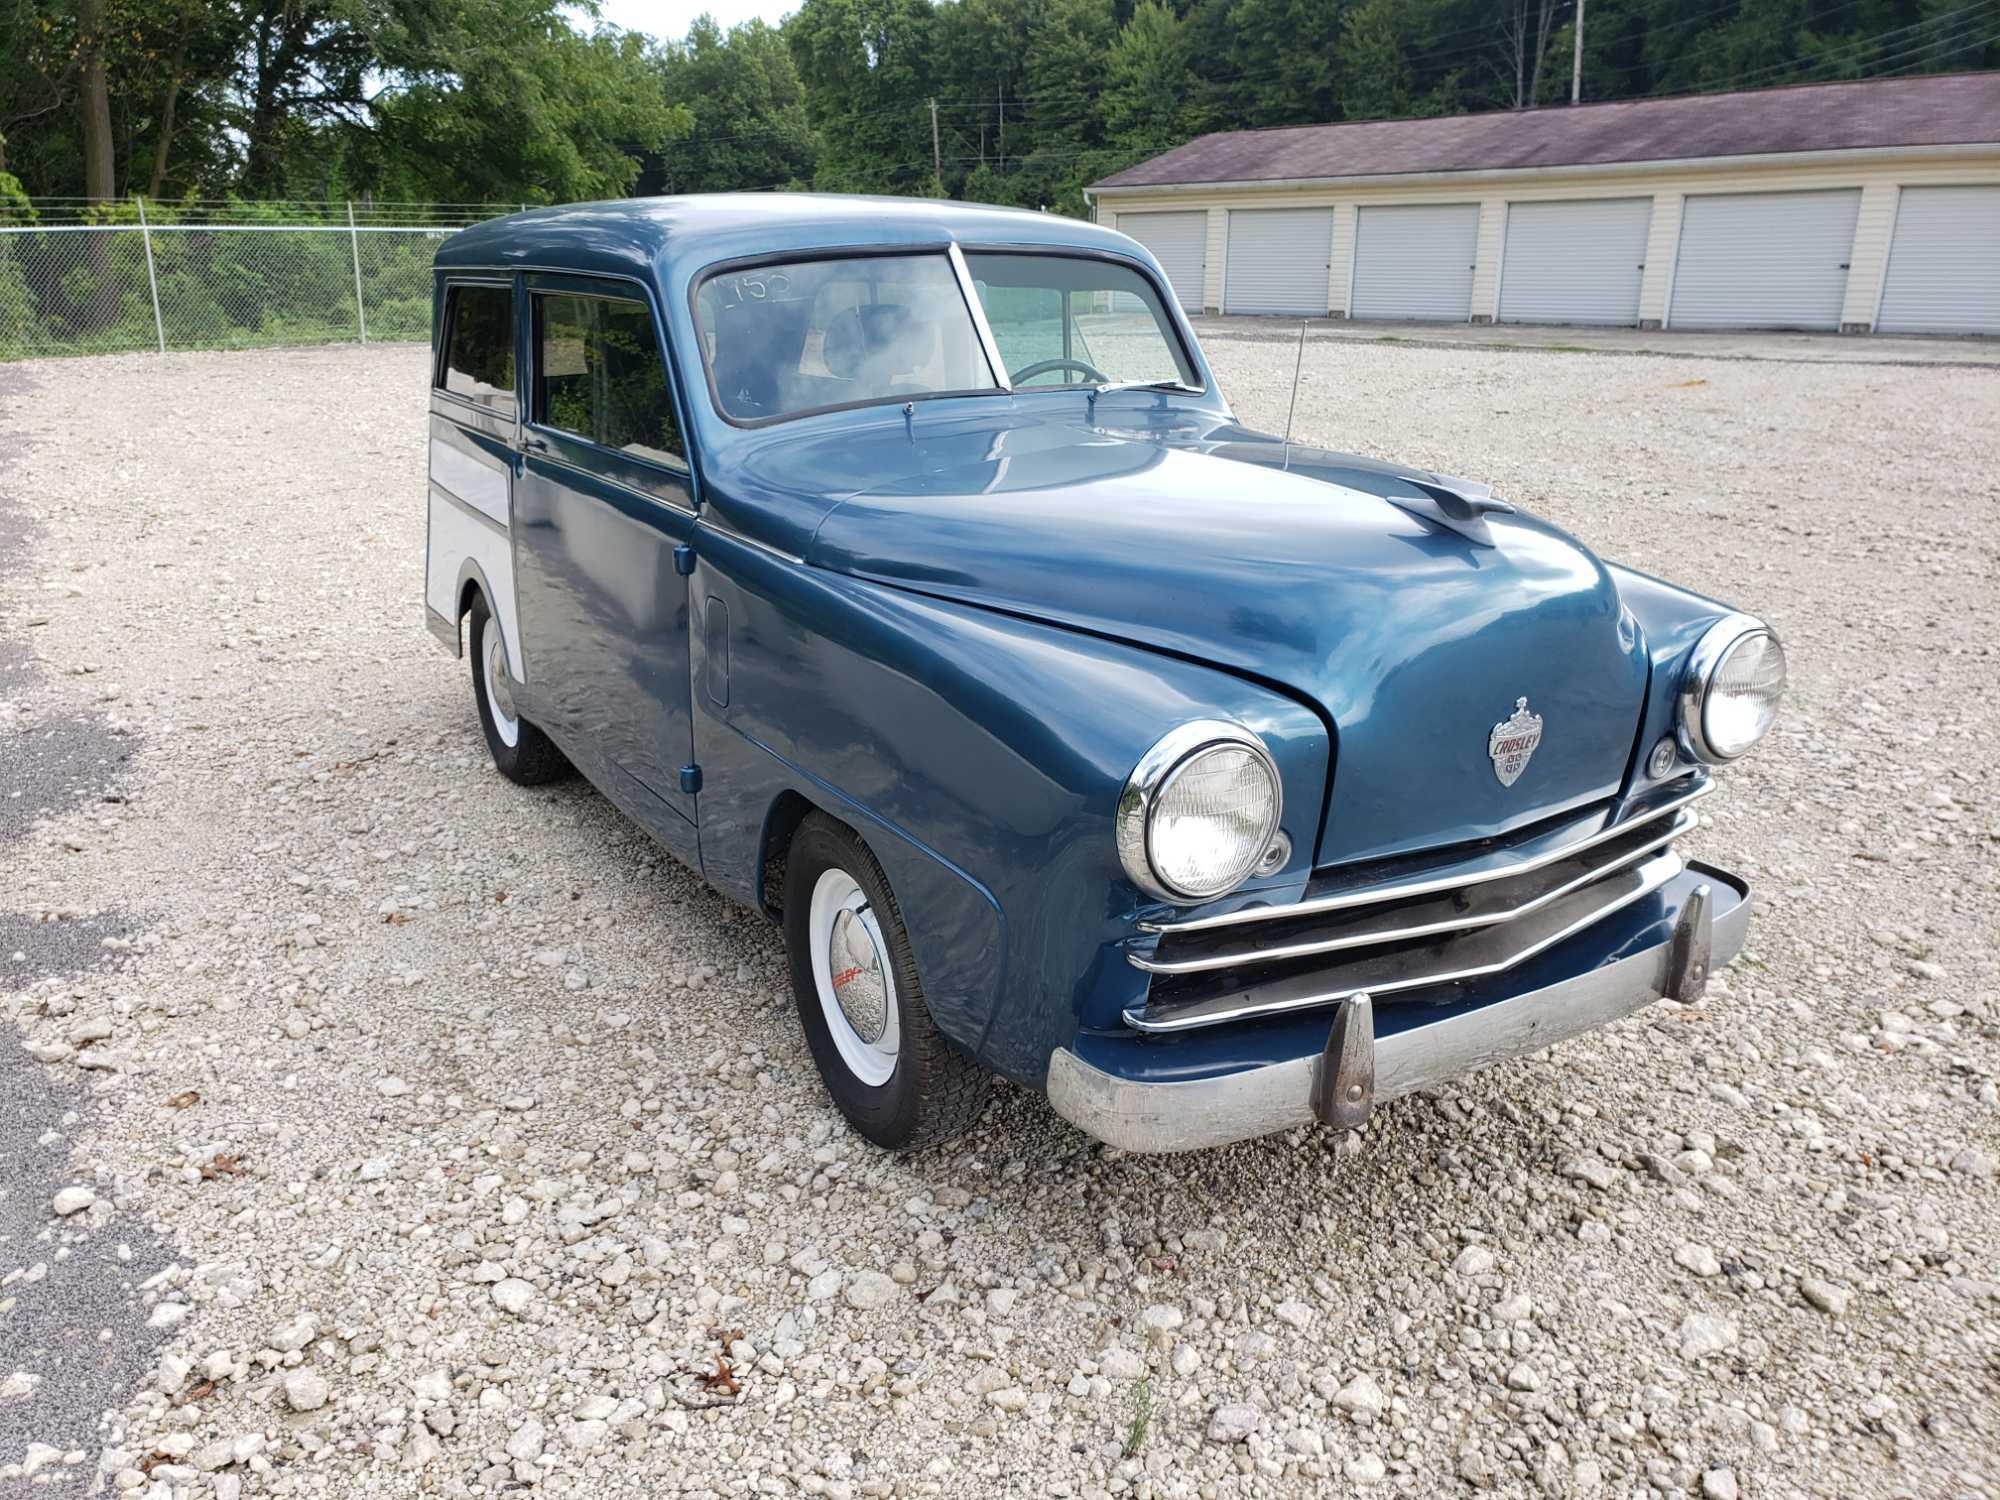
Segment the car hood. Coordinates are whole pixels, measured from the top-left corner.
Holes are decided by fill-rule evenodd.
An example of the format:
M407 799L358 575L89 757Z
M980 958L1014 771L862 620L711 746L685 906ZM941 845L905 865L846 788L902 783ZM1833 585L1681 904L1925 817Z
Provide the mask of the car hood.
M1131 431L1043 423L941 430L882 446L876 461L903 476L848 495L825 515L807 546L812 565L1139 644L1248 675L1313 704L1328 722L1337 748L1315 863L1327 865L1484 838L1617 792L1629 763L1648 685L1643 643L1603 565L1557 528L1517 513L1487 516L1486 544L1404 505L1423 494L1389 466L1294 446L1287 469L1272 466L1278 445L1242 430ZM1488 741L1521 701L1543 722L1542 742L1512 785L1502 785Z

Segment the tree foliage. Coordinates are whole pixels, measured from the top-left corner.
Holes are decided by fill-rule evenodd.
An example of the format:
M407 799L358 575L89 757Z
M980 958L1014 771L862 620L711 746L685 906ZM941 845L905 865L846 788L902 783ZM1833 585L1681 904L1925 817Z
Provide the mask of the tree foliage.
M1556 105L1568 100L1575 0L802 0L780 26L757 21L726 30L704 15L679 39L650 39L599 24L583 0L0 0L0 167L36 195L427 198L457 201L558 201L623 193L792 187L959 196L1081 212L1089 181L1208 130ZM1589 0L1582 73L1586 100L2000 66L1991 15L1939 0Z

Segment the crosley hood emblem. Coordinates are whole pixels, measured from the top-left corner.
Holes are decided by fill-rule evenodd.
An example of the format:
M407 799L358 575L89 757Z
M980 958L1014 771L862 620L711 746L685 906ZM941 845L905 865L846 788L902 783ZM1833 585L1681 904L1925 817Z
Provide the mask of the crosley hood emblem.
M1543 717L1529 712L1527 697L1519 697L1512 716L1494 726L1489 736L1488 751L1497 778L1503 786L1512 786L1524 772L1542 737Z

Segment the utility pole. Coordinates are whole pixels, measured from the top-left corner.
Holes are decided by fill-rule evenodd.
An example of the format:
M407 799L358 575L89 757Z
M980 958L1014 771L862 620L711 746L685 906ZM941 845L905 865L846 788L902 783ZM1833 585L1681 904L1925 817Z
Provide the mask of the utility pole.
M1580 103L1585 9L1585 0L1575 0L1576 8L1574 35L1571 105Z
M941 182L941 151L939 133L937 100L933 96L929 101L931 131L933 138L934 173Z
M1004 80L996 80L997 151L1000 166L1004 171L1005 149Z

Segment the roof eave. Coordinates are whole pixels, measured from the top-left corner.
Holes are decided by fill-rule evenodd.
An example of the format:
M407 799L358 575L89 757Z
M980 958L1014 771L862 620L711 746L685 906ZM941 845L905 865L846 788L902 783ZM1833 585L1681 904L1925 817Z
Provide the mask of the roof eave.
M1127 185L1093 184L1084 190L1086 198L1214 192L1415 185L1446 182L1477 182L1529 178L1564 178L1778 165L1806 165L1889 158L1948 159L1958 157L2000 154L2000 139L1987 141L1932 145L1910 145L1609 162L1553 166L1459 169L1415 173L1325 176L1281 179L1251 179Z

